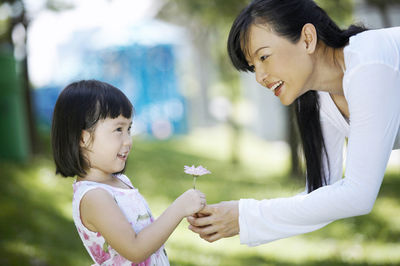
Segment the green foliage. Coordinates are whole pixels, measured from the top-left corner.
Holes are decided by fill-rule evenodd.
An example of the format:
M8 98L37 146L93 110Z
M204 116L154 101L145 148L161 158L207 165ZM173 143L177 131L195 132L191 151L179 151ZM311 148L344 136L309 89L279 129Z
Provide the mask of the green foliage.
M210 0L206 1L200 0L193 0L189 1L185 0L168 0L165 9L168 10L172 9L179 10L182 16L187 16L198 21L206 27L225 26L224 24L230 25L239 13L250 1L246 0ZM316 0L317 3L338 23L342 25L351 22L352 14L354 6L353 0ZM380 3L391 2L396 3L400 0L391 0L387 1L377 0L368 0L369 2Z
M381 7L385 6L394 5L400 5L400 0L366 0L366 1L369 5Z
M167 13L166 15L168 16L168 12L175 10L179 10L183 16L187 16L189 18L198 20L203 26L210 27L219 26L226 23L231 24L235 18L239 13L246 5L250 1L242 0L210 0L206 1L200 0L193 0L189 1L185 0L169 0L164 8Z
M213 93L226 95L233 103L240 99L240 91L238 75L237 71L233 68L229 60L226 49L226 43L230 27L233 21L240 11L249 1L243 0L232 0L228 1L222 0L206 0L208 1L196 0L191 1L183 0L169 0L159 14L160 18L182 25L186 25L194 36L203 42L203 45L209 46L209 50L219 71L218 76L221 81L223 86L218 86L219 91ZM201 35L200 37L195 35Z
M353 17L352 17L354 6L354 1L352 0L334 0L336 1L328 0L316 0L317 4L327 12L327 13L339 26L343 28L349 26L353 21L352 22Z
M239 245L238 237L221 240L211 244L202 240L187 229L188 223L183 221L165 245L172 265L337 265L400 265L400 220L396 213L400 213L399 189L400 191L400 173L398 169L387 174L377 201L371 214L337 221L318 231L305 235L282 240L252 248ZM155 216L159 216L166 207L178 196L192 186L192 178L183 172L183 165L202 164L213 173L198 178L197 187L205 193L209 204L225 200L254 197L258 199L292 195L301 190L305 184L295 182L286 175L287 167L287 160L277 160L277 157L285 157L282 149L248 136L240 141L248 148L241 153L241 164L234 166L230 165L224 141L226 135L208 131L200 134L164 142L154 142L139 140L134 141L133 150L128 160L127 174L147 200ZM54 167L51 159L46 155L25 165L0 162L0 222L0 265L90 265L91 261L78 236L71 217L72 178L66 179L54 175Z

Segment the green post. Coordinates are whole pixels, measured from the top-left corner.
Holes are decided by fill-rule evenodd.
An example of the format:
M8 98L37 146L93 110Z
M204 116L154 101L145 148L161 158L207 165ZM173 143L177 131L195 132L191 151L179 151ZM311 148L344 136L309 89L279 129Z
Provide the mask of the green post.
M17 71L17 64L13 54L0 52L0 160L11 160L24 161L28 158L29 152L29 138L26 113L26 106L21 85L21 81Z

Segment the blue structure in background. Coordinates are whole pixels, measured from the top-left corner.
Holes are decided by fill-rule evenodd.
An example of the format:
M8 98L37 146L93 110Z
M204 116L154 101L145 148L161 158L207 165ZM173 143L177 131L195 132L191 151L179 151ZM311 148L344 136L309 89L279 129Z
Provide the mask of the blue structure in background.
M187 133L187 125L185 101L179 91L179 81L175 72L176 60L174 53L174 46L170 44L159 44L148 46L136 43L128 46L110 47L98 50L87 49L81 52L72 60L66 59L66 66L60 66L59 74L65 83L48 86L34 90L34 99L39 126L46 130L50 129L52 113L58 94L69 82L82 79L98 79L109 83L121 89L133 103L135 110L133 132L137 134L146 133L162 140L176 134ZM68 58L68 54L75 52L70 50L65 52L63 57Z

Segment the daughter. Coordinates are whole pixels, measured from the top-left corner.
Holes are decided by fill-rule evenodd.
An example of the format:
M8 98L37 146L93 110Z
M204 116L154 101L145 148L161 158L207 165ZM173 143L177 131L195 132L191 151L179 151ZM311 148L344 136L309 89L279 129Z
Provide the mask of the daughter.
M164 212L158 219L154 220L146 201L123 173L125 169L127 157L131 149L132 142L130 133L132 122L133 107L125 95L118 89L106 83L94 80L85 80L70 84L62 91L57 100L54 111L52 125L52 145L53 155L56 166L56 173L66 177L77 177L73 185L73 218L82 242L92 258L99 265L169 265L168 259L164 249L163 244L184 217L194 214L204 208L206 201L204 194L197 190L190 189L177 198Z

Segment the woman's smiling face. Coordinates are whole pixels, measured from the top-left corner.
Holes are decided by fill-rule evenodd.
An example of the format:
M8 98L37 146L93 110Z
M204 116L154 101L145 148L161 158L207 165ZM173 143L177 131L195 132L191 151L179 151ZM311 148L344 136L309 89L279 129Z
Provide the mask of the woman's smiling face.
M313 62L310 56L309 45L306 39L306 34L302 35L298 41L294 43L285 38L278 35L266 25L260 25L252 24L249 30L248 41L245 46L244 52L248 63L254 70L257 82L273 91L284 105L290 105L296 99L307 91L307 87L311 85L309 79L313 71Z

